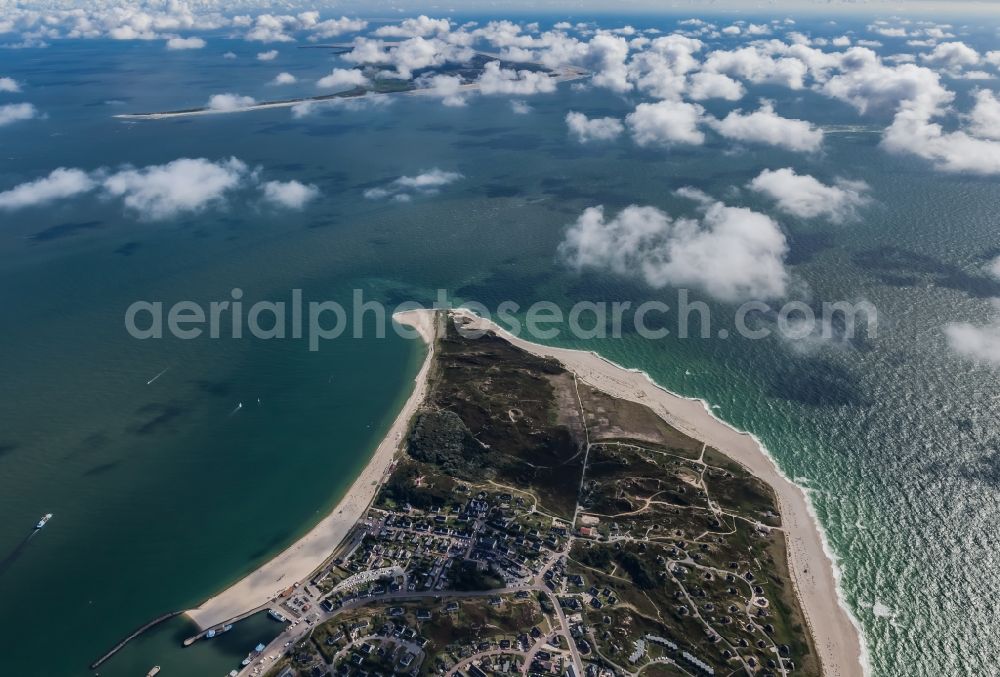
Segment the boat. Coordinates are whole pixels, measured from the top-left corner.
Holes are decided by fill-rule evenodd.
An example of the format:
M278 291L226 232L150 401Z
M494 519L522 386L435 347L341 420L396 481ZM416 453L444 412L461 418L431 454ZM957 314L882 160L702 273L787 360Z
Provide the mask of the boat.
M268 613L271 618L279 622L286 622L287 618L282 614L274 609L270 609Z
M208 631L205 636L206 638L210 639L227 632L232 629L233 625L231 624L226 624L218 628L213 628Z
M37 523L35 529L39 529L43 528L46 524L53 516L53 514L49 513L43 516Z
M246 666L250 664L253 660L263 652L266 647L264 643L259 643L254 650L249 653L246 658L242 661L241 665Z
M147 673L146 677L154 677L160 672L161 668L157 665L150 669Z

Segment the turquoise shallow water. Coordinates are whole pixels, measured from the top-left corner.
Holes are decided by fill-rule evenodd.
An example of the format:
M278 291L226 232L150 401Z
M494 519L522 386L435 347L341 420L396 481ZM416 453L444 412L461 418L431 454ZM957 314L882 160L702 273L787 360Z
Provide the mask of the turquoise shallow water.
M286 299L292 287L312 298L347 299L354 287L389 302L430 299L437 288L478 301L668 300L674 295L601 275L572 275L555 260L563 230L586 207L604 203L610 213L634 201L681 214L691 206L670 193L685 184L765 211L767 204L732 192L765 168L791 166L826 180L840 175L869 182L875 202L858 222L840 226L784 220L798 293L814 301L868 299L880 309L880 335L850 344L804 349L780 341L623 339L557 343L596 350L619 363L643 369L669 389L709 400L724 419L759 436L788 474L808 487L844 573L845 595L864 627L875 675L988 674L997 623L993 602L1000 535L997 374L959 359L948 350L940 327L952 320L986 321L997 287L980 269L998 251L995 212L1000 186L992 180L936 174L917 161L885 155L870 132L830 134L822 155L804 157L756 148L720 155L730 145L714 138L702 149L641 150L626 141L586 149L569 141L562 118L569 109L621 117L635 103L607 93L571 89L532 99L530 115L513 115L506 100L479 99L458 110L407 97L381 108L333 109L299 120L284 111L130 124L111 119L113 111L187 107L223 90L267 98L266 80L282 69L313 79L333 67L329 54L283 47L277 63L256 62L254 45L217 38L202 52L165 55L160 44L77 42L7 53L6 74L32 84L26 94L48 117L0 130L0 188L45 174L56 166L109 167L163 163L179 157L240 158L270 178L316 183L324 196L301 213L265 209L241 194L223 208L168 222L140 222L93 196L0 216L2 376L0 384L0 528L0 634L21 639L5 649L5 665L26 674L84 675L89 662L128 631L162 612L191 606L251 569L309 528L347 487L404 398L423 351L415 341L343 339L326 343L318 354L296 341L134 341L122 329L123 310L135 299L220 300L240 286L248 299ZM154 631L101 669L103 675L140 674L155 662L184 674L224 675L269 627L266 619L249 621L219 643L179 651L175 640L189 630L180 618ZM440 193L402 204L364 200L364 189L435 166L466 177ZM858 121L853 111L818 96L763 88L754 95L779 97L780 111L830 125ZM42 533L21 547L31 525L46 511L57 515ZM229 48L241 54L235 65L213 60ZM712 306L720 319L732 309Z

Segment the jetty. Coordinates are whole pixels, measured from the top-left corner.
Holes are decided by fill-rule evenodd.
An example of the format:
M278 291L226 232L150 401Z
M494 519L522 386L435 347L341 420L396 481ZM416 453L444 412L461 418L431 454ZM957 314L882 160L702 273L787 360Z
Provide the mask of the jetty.
M153 627L167 620L184 613L183 611L174 611L159 616L141 626L128 635L90 665L90 669L95 669L111 658L124 647L129 642Z

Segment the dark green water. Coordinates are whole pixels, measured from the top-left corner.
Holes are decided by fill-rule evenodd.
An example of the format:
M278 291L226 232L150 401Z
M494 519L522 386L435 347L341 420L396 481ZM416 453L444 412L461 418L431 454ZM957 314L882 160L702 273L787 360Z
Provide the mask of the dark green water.
M267 98L265 82L281 69L314 80L333 66L324 53L283 47L279 63L255 62L255 45L217 40L202 52L164 55L161 45L85 42L7 53L6 74L31 83L30 98L49 118L1 130L0 188L46 174L54 168L156 164L182 157L239 158L275 179L314 182L324 195L302 213L264 209L248 194L194 217L162 222L137 222L116 204L85 196L50 207L1 215L0 558L12 553L0 572L0 636L19 638L4 651L11 674L84 675L88 663L136 626L165 611L190 607L251 570L307 530L349 485L405 397L423 353L416 341L339 339L310 354L302 341L135 341L123 331L123 310L136 299L215 301L240 286L248 299L285 300L294 287L310 298L346 299L355 287L389 302L430 299L436 287L479 302L673 299L675 295L605 277L568 274L555 257L564 229L586 207L604 203L610 213L635 201L683 214L692 208L671 191L688 184L725 198L765 168L792 167L826 180L840 175L869 182L875 202L857 223L837 226L784 220L794 277L810 300L868 299L881 311L878 338L806 350L780 341L639 339L575 343L648 373L672 390L708 399L722 418L759 436L788 475L807 485L841 567L846 598L864 627L876 675L987 674L997 623L992 596L998 569L989 554L1000 549L997 373L962 362L948 350L940 327L952 320L986 321L997 285L981 274L982 264L997 253L996 181L936 174L918 162L885 155L874 133L829 134L823 155L807 157L760 149L721 155L730 145L716 139L700 149L642 150L625 141L591 149L570 142L562 119L568 109L621 117L635 104L607 93L570 89L533 99L530 115L512 115L506 100L479 99L459 110L405 97L386 107L327 111L299 120L282 111L128 124L109 117L122 109L153 110L199 104L221 90ZM158 662L167 674L224 675L269 630L266 619L248 621L217 642L177 649L189 627L179 618L151 632L101 669L101 675L136 675ZM465 174L454 186L404 205L362 199L365 188L433 167ZM849 109L805 91L781 103L781 113L827 125L859 122ZM53 522L21 548L32 524L47 511ZM744 191L733 201L763 210L769 207ZM242 55L234 64L214 58L230 48ZM763 87L754 95L786 96Z

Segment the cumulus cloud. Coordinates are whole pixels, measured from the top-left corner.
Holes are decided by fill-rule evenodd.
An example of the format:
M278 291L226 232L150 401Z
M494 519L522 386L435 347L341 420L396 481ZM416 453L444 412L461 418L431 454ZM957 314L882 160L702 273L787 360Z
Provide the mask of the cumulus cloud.
M523 115L530 113L532 111L532 107L524 100L511 100L510 103L511 109L514 114Z
M895 66L884 66L874 52L867 48L855 47L845 53L842 63L843 72L832 77L822 85L821 92L831 97L842 100L854 106L861 113L872 111L895 111L905 102L917 103L925 108L935 108L950 101L953 95L941 85L939 75L930 69L906 63Z
M663 101L655 103L644 103L637 105L636 109L626 117L626 121L635 142L641 146L654 145L688 144L699 145L705 141L704 133L697 127L702 119L704 110L700 105L677 101Z
M1000 142L994 140L977 138L964 131L944 132L940 124L931 122L925 113L914 110L906 110L898 114L884 135L882 145L890 151L913 154L931 161L935 167L943 171L989 175L1000 174Z
M417 175L400 177L383 187L371 188L363 192L365 198L376 200L390 198L396 201L409 201L414 194L435 194L443 187L463 178L462 174L435 168Z
M309 29L313 32L309 40L322 39L326 39L339 36L345 33L363 31L368 25L366 21L343 16L338 19L330 19L316 23Z
M96 185L93 179L84 171L71 168L59 168L54 170L46 177L20 184L11 189L0 193L0 209L11 210L47 204L54 201L67 198L90 191Z
M293 209L302 209L306 203L318 197L320 193L319 189L314 185L293 180L288 182L272 181L265 182L261 187L265 200L277 206Z
M271 84L276 85L282 85L293 84L297 82L297 78L293 74L286 72L280 72L271 82Z
M0 77L0 92L9 93L17 93L21 91L20 83L9 77Z
M18 103L0 106L0 127L16 122L40 117L40 114L33 104L27 103Z
M716 98L732 101L742 99L746 91L741 83L721 73L699 72L689 76L687 95L691 99L697 101Z
M976 136L989 139L1000 140L1000 102L994 93L988 90L980 90L975 93L976 102L969 116L970 120L970 132Z
M166 45L167 49L172 50L183 50L200 49L206 47L206 42L203 38L195 37L182 38L180 37L174 37L167 40Z
M944 327L945 336L951 349L960 355L971 360L1000 367L1000 319L994 319L991 323L984 325L977 325L970 323L950 323ZM993 299L994 312L1000 314L1000 299Z
M624 130L624 126L621 120L613 117L594 118L589 119L582 113L572 111L567 114L565 119L571 135L581 143L587 143L593 141L607 141L618 137Z
M228 59L236 59L237 55L233 52L232 51L228 51L223 54L223 58Z
M461 77L441 74L437 74L420 80L420 86L427 90L428 93L441 99L442 103L447 106L456 107L466 106L466 102L462 92L463 84Z
M763 214L710 201L703 204L702 218L674 218L655 207L631 205L610 219L606 217L603 207L588 207L567 230L558 252L569 266L578 270L591 269L608 271L625 277L637 277L654 288L669 286L696 286L719 300L733 302L753 298L765 299L784 296L787 284L787 273L784 265L787 243L777 223Z
M209 100L207 106L209 110L221 112L230 112L254 105L256 102L254 98L230 93L212 95Z
M335 68L326 76L317 81L317 87L325 89L347 90L357 87L363 87L368 85L369 81L359 69L351 69Z
M733 111L721 120L710 118L708 123L722 136L744 142L771 145L801 152L817 151L823 142L823 132L806 121L781 117L776 114L771 103L764 100L757 111L747 114L740 111Z
M479 91L486 95L500 94L521 96L553 92L556 88L555 80L543 72L508 69L501 68L500 61L493 61L487 63L477 81L479 85Z
M270 50L258 53L257 52L256 58L261 61L271 61L277 58L280 53L276 50Z
M371 33L379 37L409 38L416 37L428 37L438 34L447 34L451 29L451 23L446 19L433 19L425 15L421 15L415 18L407 18L398 24L382 26Z
M931 52L919 56L923 62L931 66L941 68L953 72L959 71L964 67L977 65L980 61L980 56L978 52L961 42L945 42L937 44Z
M803 89L804 79L808 71L807 65L801 59L789 57L776 58L753 46L749 46L729 51L721 50L713 51L707 56L702 68L704 72L719 73L757 84L763 83L780 85L792 89Z
M141 218L155 220L170 218L183 213L200 211L208 206L222 201L226 193L238 187L249 171L247 165L236 158L215 162L204 159L183 158L161 165L151 166L140 169L128 168L103 178L102 187L107 196L121 198L126 207L136 212Z
M835 223L842 223L855 217L858 208L868 203L868 185L862 181L837 180L834 185L823 184L812 176L797 174L791 167L775 170L764 170L749 183L750 189L774 200L779 210L801 218L811 218L824 217Z

